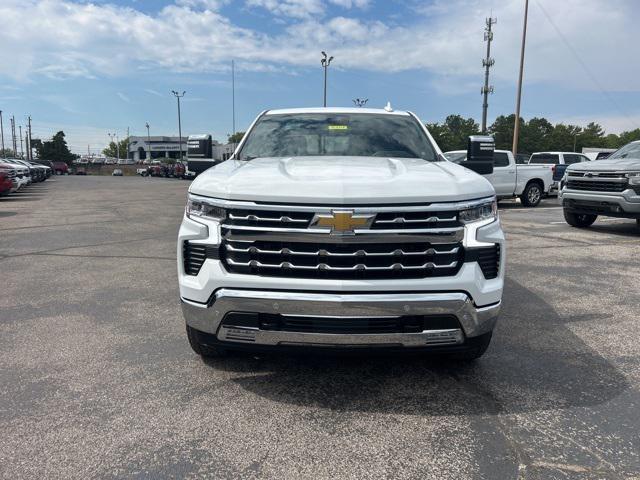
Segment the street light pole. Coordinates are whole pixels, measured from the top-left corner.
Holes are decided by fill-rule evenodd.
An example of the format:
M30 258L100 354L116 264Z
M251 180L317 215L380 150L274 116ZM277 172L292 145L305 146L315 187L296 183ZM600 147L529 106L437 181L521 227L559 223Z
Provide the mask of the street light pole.
M147 121L146 123L147 134L148 154L148 161L150 164L151 160L151 152L150 135L149 131L150 127L149 123Z
M3 157L6 158L4 142L3 122L2 117L2 112L0 109L0 134L2 150Z
M181 124L181 120L180 99L185 96L186 91L184 91L180 94L176 91L171 90L173 94L177 99L178 115L179 137L179 149L180 161L184 160L183 159L182 150L182 143Z
M323 57L321 60L321 64L324 70L324 87L323 104L325 108L327 105L327 71L330 64L334 57L333 56L329 57L327 56L326 52L322 51L321 53Z
M519 75L516 104L514 131L512 150L514 157L517 155L519 137L520 123L519 125L521 102L523 76L525 52L526 34L527 30L528 10L529 0L525 0L525 7L521 51Z
M114 134L108 133L108 135L110 138L112 143L114 143L116 152L117 163L119 163L119 156L117 138L117 134L113 133Z

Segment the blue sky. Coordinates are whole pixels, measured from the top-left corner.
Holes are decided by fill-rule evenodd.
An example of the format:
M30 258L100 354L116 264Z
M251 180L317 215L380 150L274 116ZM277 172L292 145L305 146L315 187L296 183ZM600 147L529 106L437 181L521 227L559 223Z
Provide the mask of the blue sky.
M46 137L63 128L74 152L104 149L108 132L146 134L145 122L150 122L152 134L177 134L176 103L170 90L186 90L183 106L183 134L209 132L222 141L232 130L230 60L236 60L236 129L243 130L262 109L322 104L322 71L319 52L323 49L335 57L329 72L329 105L349 106L356 97L369 99L368 106L381 107L391 100L393 107L414 110L424 121L442 121L447 114L458 113L480 120L484 18L492 12L498 19L492 53L497 62L491 74L496 93L490 97L490 119L513 111L524 0L235 0L129 0L84 2L67 0L3 0L0 4L0 18L4 18L0 38L0 102L6 135L9 115L15 115L17 124L26 125L26 115L32 115L34 136ZM624 47L636 44L640 6L635 0L531 0L522 114L526 117L545 116L551 120L584 124L595 120L614 132L640 127L640 68Z

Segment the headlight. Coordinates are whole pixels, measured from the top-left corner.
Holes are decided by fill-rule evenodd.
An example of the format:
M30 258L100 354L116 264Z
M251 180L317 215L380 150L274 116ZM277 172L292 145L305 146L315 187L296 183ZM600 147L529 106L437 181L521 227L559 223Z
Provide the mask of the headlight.
M640 185L640 172L632 172L634 173L630 173L626 174L626 176L629 180L629 184L632 185Z
M469 209L463 210L459 212L458 217L460 222L466 224L481 221L488 219L497 219L497 200L493 200Z
M198 199L190 195L189 195L185 211L188 218L199 217L203 217L218 221L223 221L226 217L226 212L224 208L210 204L206 200Z

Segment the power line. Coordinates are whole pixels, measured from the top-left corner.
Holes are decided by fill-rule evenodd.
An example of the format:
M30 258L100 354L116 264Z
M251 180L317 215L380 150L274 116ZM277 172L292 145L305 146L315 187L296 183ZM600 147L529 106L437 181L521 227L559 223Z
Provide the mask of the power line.
M538 0L535 0L535 2L567 48L597 88L598 88L605 98L610 101L613 106L633 124L636 128L640 128L636 120L627 113L609 93L600 82L570 43L566 37L556 25L550 15Z

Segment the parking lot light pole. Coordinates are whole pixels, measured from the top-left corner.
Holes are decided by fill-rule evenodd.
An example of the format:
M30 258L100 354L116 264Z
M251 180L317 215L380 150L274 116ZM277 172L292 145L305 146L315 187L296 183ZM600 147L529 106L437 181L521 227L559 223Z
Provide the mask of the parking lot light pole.
M151 161L151 153L150 134L150 126L148 122L146 122L147 135L148 153L148 158L149 164Z
M181 163L183 159L182 150L182 143L181 124L181 120L180 99L185 96L186 91L184 91L180 94L176 91L171 90L173 94L177 99L178 116L179 138L179 153Z
M108 132L108 136L110 137L111 143L112 141L115 145L116 154L117 162L118 164L119 162L119 156L117 140L117 136L114 132L113 134L109 133Z
M334 57L333 56L329 57L327 56L326 52L322 51L321 53L323 57L321 60L321 64L324 70L324 85L323 106L326 107L327 105L327 71L330 64Z

